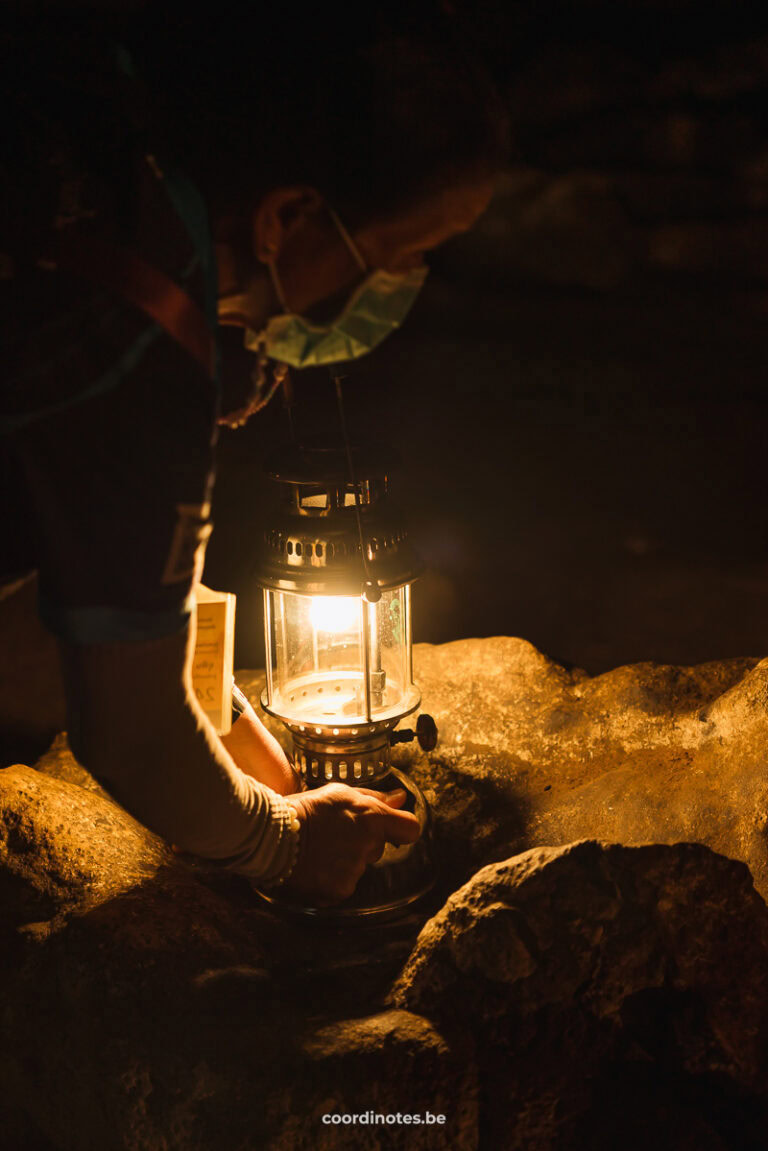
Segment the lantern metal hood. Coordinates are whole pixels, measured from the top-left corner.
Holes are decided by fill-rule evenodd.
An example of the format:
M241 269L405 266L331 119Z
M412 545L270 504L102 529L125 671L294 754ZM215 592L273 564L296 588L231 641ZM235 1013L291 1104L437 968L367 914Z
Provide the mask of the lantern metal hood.
M419 709L421 695L413 682L410 584L422 570L406 527L391 499L389 481L398 457L379 446L349 449L321 446L287 448L266 467L273 498L261 544L257 577L263 588L267 677L261 700L264 710L284 723L292 735L295 767L310 789L334 781L383 790L406 787L408 808L419 818L423 833L415 845L387 846L380 862L369 866L352 899L331 910L304 907L296 909L326 918L395 913L421 897L433 884L429 809L418 787L391 763L391 745L416 738L425 750L435 747L437 732L431 717L420 715L415 729L395 730L401 720ZM285 903L286 897L268 896L274 902Z

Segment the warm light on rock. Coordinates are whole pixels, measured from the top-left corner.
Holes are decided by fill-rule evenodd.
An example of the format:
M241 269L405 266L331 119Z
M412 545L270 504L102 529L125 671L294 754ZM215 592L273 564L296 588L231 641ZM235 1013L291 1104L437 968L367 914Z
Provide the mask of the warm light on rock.
M430 755L397 747L433 804L443 881L424 911L388 925L332 931L282 920L258 906L246 881L209 873L172 853L101 793L60 741L36 769L13 767L0 772L0 883L8 895L3 926L0 1061L32 1130L59 1146L235 1148L246 1130L252 1145L276 1151L300 1142L331 1151L339 1129L326 1134L321 1117L330 1111L443 1112L448 1120L423 1146L442 1151L521 1145L527 1151L572 1147L713 1148L730 1099L737 1098L744 1132L768 1109L762 1050L768 1027L768 912L743 862L747 860L766 891L764 748L768 739L768 661L733 660L684 669L641 664L593 678L561 668L521 639L496 638L414 649L426 702L445 729L445 742ZM257 699L265 675L241 671L237 680ZM88 1074L61 1074L75 1064Z

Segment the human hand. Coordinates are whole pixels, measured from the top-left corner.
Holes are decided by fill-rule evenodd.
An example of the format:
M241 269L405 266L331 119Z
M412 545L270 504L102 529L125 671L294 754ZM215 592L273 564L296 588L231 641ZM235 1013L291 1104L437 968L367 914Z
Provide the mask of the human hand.
M293 873L282 889L313 900L319 906L333 905L351 896L367 865L381 858L386 843L405 844L416 842L420 834L419 820L411 813L398 810L408 797L404 789L384 792L332 783L319 788L284 797L295 810L301 826L299 856Z

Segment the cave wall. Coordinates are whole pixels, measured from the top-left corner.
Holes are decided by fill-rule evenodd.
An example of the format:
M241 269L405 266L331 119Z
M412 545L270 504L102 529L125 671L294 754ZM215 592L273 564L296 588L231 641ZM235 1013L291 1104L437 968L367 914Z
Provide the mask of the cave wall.
M489 210L474 229L431 255L431 278L401 333L349 369L347 404L352 428L398 443L405 460L402 490L429 571L415 591L415 638L435 642L471 635L521 634L558 659L596 671L642 658L681 663L762 653L768 622L763 452L767 425L764 380L768 260L768 18L752 5L582 4L483 4L461 8L508 101L514 151ZM286 425L277 405L241 433L224 435L207 580L239 592L239 663L262 660L258 604L252 574L259 517L258 463ZM294 373L306 430L335 427L335 410L326 372Z

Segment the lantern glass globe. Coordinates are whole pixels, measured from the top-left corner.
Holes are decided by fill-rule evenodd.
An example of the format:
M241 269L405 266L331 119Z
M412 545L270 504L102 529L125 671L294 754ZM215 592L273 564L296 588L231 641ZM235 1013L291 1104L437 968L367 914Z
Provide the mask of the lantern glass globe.
M419 698L412 681L410 618L410 584L384 591L377 603L369 603L360 595L304 595L287 591L265 590L265 617L268 623L267 652L271 664L266 703L267 709L286 722L339 728L379 721L393 722L412 710Z

